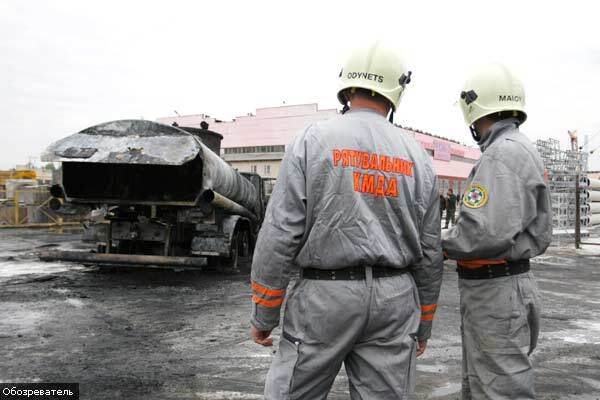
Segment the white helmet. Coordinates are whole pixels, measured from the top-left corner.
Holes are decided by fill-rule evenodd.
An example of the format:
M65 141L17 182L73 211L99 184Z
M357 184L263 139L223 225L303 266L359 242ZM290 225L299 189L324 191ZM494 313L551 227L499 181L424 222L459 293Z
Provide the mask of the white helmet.
M520 119L521 123L525 121L527 117L525 110L525 91L522 83L506 66L499 64L491 64L478 68L465 83L460 96L459 102L465 121L468 126L472 126L474 122L483 117L497 113L508 111L513 111L513 116Z
M340 73L340 83L337 98L346 107L347 100L343 92L347 89L352 88L361 88L369 90L382 96L391 102L392 111L396 111L403 93L406 85L410 82L411 71L407 70L399 56L394 52L386 48L378 42L368 47L359 49L353 52L347 60Z

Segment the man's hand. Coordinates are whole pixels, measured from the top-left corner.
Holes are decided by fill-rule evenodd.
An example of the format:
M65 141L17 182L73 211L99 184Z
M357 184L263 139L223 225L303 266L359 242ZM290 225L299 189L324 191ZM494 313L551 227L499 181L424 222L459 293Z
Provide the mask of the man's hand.
M265 331L258 330L255 326L251 324L250 335L252 339L254 342L263 346L268 347L273 346L273 340L274 339L270 338L271 330Z
M427 339L418 339L417 342L417 349L416 356L418 357L422 355L425 351L427 346Z

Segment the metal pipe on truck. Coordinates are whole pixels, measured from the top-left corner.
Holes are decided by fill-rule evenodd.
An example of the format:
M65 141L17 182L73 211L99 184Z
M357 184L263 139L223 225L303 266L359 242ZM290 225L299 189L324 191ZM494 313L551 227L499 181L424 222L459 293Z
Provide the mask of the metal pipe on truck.
M171 267L175 266L182 267L193 267L200 268L206 265L206 260L198 257L185 257L167 256L145 255L117 254L94 253L90 253L74 251L46 251L40 253L39 258L44 261L67 261L100 264L125 265L141 265L163 267Z
M235 214L243 215L253 221L257 221L257 216L242 206L215 192L209 189L210 190L205 190L202 194L202 199L206 202Z

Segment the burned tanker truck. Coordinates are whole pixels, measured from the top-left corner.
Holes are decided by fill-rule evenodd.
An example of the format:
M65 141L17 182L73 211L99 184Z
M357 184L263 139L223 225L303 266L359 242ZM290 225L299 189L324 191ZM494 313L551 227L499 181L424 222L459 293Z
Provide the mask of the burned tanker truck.
M88 213L83 222L84 226L83 240L96 244L94 252L72 251L43 252L41 259L73 261L91 264L199 267L206 265L221 265L236 268L239 256L248 256L252 251L265 209L265 197L263 179L255 174L238 173L219 156L222 136L207 129L171 126L144 120L119 120L94 126L58 141L49 146L41 158L45 161L62 163L62 183L51 188L52 203L56 209L68 207L87 208Z

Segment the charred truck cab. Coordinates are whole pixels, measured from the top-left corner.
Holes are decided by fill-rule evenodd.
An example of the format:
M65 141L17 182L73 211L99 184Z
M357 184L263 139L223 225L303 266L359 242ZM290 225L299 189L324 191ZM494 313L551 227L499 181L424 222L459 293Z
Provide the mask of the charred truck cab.
M236 268L239 256L251 255L265 210L265 192L263 179L255 174L240 174L219 157L222 135L210 130L170 126L145 120L120 120L94 126L52 144L43 155L44 161L62 162L62 183L52 188L52 195L62 199L54 203L88 208L89 212L84 221L84 241L96 243L96 253L62 251L45 253L41 257L47 260L62 260L101 264L199 267L212 263Z

